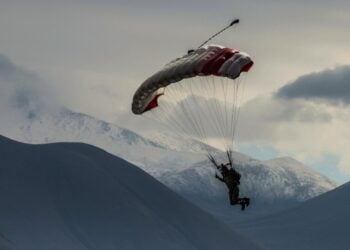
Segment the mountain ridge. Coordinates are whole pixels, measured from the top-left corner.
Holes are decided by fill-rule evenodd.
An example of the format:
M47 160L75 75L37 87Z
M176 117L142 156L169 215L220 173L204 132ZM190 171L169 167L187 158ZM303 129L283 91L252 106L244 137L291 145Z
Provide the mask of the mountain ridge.
M308 200L302 203L275 214L264 216L260 218L252 220L246 220L244 223L236 224L240 231L253 238L256 239L268 249L276 250L281 249L292 250L296 249L309 250L347 249L350 243L348 235L348 224L350 217L348 212L350 208L350 181L332 190L321 195Z
M207 199L209 203L212 199L208 193L215 195L214 199L226 202L226 190L217 183L212 168L202 152L203 145L194 140L190 141L173 136L167 141L167 134L156 136L149 135L145 137L132 131L107 122L96 119L94 117L64 109L60 109L55 112L41 112L31 119L24 119L20 126L13 126L6 134L20 141L32 143L43 143L64 141L89 143L95 145L140 167L179 193L187 197L189 193ZM318 174L304 165L290 158L281 158L268 161L261 161L237 152L233 152L235 164L242 173L242 193L252 197L271 202L279 199L286 200L290 199L297 202L305 200L336 187L334 183ZM227 161L225 154L212 148L213 152L219 161ZM197 145L191 152L187 145ZM168 144L176 144L173 148ZM299 192L294 186L300 187ZM298 193L305 193L304 197ZM153 142L150 137L156 139ZM179 143L173 142L177 139Z
M1 182L0 196L3 200L0 204L0 232L19 249L38 250L73 249L77 250L94 249L104 250L121 249L190 249L231 249L233 239L237 249L245 250L260 249L256 244L237 233L215 218L184 199L139 168L97 147L82 143L55 143L34 145L16 142L0 136L0 152L4 153L0 160Z

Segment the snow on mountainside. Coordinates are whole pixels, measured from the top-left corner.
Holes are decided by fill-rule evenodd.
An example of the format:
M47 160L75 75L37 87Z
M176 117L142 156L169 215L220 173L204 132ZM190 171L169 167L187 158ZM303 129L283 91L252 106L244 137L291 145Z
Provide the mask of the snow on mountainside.
M269 161L259 161L251 158L247 161L243 161L235 160L240 158L239 154L235 153L233 155L235 166L242 175L241 192L255 199L260 199L270 203L280 199L302 201L311 198L334 188L335 184L327 178L321 175L316 173L311 169L299 162L290 158L281 158ZM196 163L192 168L175 172L166 173L159 177L162 181L175 190L188 196L206 197L208 200L211 197L224 197L226 201L226 194L223 190L221 183L214 179L215 171L211 164L207 161Z
M144 169L170 187L186 197L200 199L212 205L214 200L226 204L227 200L225 187L213 177L214 173L212 168L201 152L205 146L197 141L166 134L159 134L147 135L155 140L147 139L131 131L80 113L76 113L65 109L59 109L58 111L52 112L43 111L30 117L23 118L18 122L6 129L0 128L0 132L14 139L30 143L38 143L68 141L74 141L92 144L102 148ZM294 202L310 198L336 187L334 183L297 162L287 159L283 159L261 162L239 153L234 153L235 162L242 174L242 193L252 197L257 200L267 203L282 201ZM221 161L226 161L226 157L222 156ZM211 147L212 152L216 150Z
M349 249L350 243L349 232L350 212L350 182L333 190L315 198L308 200L300 205L274 215L264 217L257 220L246 221L241 224L234 225L240 228L240 231L252 237L268 249L275 250L285 249L286 250L293 250L297 249L304 250L340 250Z
M84 114L73 112L65 108L55 110L52 112L43 111L30 118L26 117L21 119L17 122L13 122L13 126L6 126L6 130L0 128L0 132L14 139L29 143L38 143L59 142L63 141L70 142L82 142L94 145L100 147L141 167L156 177L159 171L166 171L171 168L181 169L189 167L192 164L204 158L203 155L197 151L193 150L172 150L158 143L145 138L127 129L119 127L113 124L105 122Z
M252 204L246 211L244 216L249 216L278 210L311 198L333 189L337 185L325 177L316 173L311 169L299 162L290 158L280 158L275 160L265 161L258 161L238 153L233 153L234 164L238 170L242 175L240 189L242 196L249 196L252 200ZM233 222L239 220L244 220L238 207L231 207L228 203L228 194L226 186L214 178L215 170L208 161L198 162L194 167L188 169L165 173L158 178L168 186L188 199L192 201L226 221ZM222 156L222 162L226 158Z
M188 136L182 135L178 133L171 133L163 131L159 131L155 132L150 132L142 133L141 131L143 137L147 138L152 141L157 143L157 144L169 149L177 151L191 152L196 153L202 153L207 151L213 153L217 153L221 152L220 150L196 140L191 138Z
M193 205L135 166L98 148L86 144L76 143L60 143L41 145L32 145L19 143L0 136L0 198L0 231L6 238L6 243L0 238L0 244L4 242L4 246L14 250L8 242L18 249L35 250L97 249L101 250L124 249L187 249L192 250L231 249L234 243L234 249L250 250L259 249L254 243L236 233L207 213Z

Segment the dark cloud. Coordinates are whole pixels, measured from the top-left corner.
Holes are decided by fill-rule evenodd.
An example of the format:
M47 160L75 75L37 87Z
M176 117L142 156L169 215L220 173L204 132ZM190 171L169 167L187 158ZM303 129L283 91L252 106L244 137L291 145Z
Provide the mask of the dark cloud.
M334 69L328 69L323 71L302 76L293 82L279 89L275 96L287 99L297 99L295 98L303 99L320 100L325 100L333 102L340 102L346 104L350 104L350 65L346 65L344 66L337 67Z
M243 141L249 141L260 140L264 141L277 140L283 133L282 137L288 137L291 129L295 131L298 126L303 127L309 126L313 124L326 124L332 121L333 117L331 112L325 108L328 105L314 105L314 103L303 101L305 100L288 100L271 96L262 96L253 99L245 103L241 109L238 127L238 137ZM287 126L289 130L285 130Z

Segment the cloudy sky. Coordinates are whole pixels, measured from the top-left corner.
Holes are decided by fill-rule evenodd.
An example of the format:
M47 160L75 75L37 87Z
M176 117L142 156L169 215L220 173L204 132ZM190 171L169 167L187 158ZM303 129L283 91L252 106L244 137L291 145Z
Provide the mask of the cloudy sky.
M256 62L247 79L243 105L237 133L237 149L260 159L282 156L291 156L306 163L341 183L350 180L350 133L348 127L350 120L350 16L350 2L346 0L265 1L251 0L242 1L228 0L215 1L203 0L172 1L148 0L70 0L55 1L45 0L0 0L0 72L6 76L7 64L24 71L30 80L16 78L12 84L23 90L21 97L22 106L31 102L25 99L26 93L34 92L38 95L46 95L49 91L55 101L76 111L83 112L111 122L140 129L140 120L131 116L130 107L132 94L142 81L172 59L197 46L211 34L235 18L241 18L239 26L217 38L214 42L230 46L249 53ZM11 88L1 85L3 94Z

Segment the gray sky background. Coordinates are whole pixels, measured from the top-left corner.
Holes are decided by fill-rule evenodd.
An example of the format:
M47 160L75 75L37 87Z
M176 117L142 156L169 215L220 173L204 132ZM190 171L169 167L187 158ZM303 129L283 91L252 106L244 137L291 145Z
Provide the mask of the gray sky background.
M248 77L245 92L245 104L242 110L237 136L239 148L254 155L257 148L263 152L262 157L288 155L310 164L319 170L334 176L340 181L348 180L350 172L350 157L346 151L350 146L350 133L346 127L350 120L349 103L349 89L350 39L350 1L341 0L331 1L283 1L268 0L263 2L258 0L236 1L229 0L215 1L163 1L77 0L69 1L1 0L0 5L0 54L30 75L28 82L34 82L33 77L38 79L46 93L53 92L55 101L72 109L123 125L139 127L140 119L132 116L129 110L133 92L144 79L174 58L197 46L210 35L235 18L241 18L241 24L213 41L233 47L251 54L255 64ZM326 170L325 164L330 162L331 157L334 167ZM337 89L331 92L333 81ZM2 89L8 89L2 80Z

